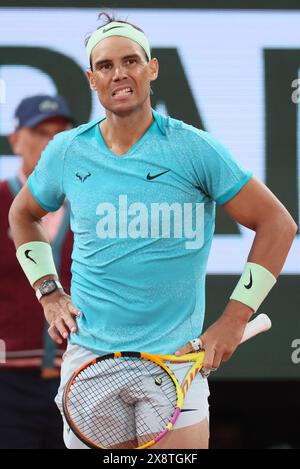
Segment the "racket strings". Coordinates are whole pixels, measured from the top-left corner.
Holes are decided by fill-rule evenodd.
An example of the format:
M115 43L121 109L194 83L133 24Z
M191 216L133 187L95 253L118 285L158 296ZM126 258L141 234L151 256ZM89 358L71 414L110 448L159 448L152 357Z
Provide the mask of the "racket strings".
M89 412L88 413L93 410L95 402L95 394L93 391L93 386L89 386L89 396L90 400L94 400L92 404L86 406L85 411L84 413L76 416L78 425L82 427L84 423L87 423L87 427L91 430L93 429L93 425L91 425L91 421L88 422L86 418L86 412ZM128 413L128 407L126 412L124 413L124 409L126 411L126 408L122 407L123 417L129 417L129 420L132 414L132 411ZM90 439L95 437L95 432L93 431L88 431L86 435L86 436L90 438ZM91 376L90 369L86 374L87 376L82 378L88 380ZM85 391L84 393L82 393L83 398L87 399L88 395ZM116 431L116 436L117 438L122 435L120 434ZM112 412L114 412L117 410L113 407ZM129 394L127 390L126 390L125 394ZM130 434L131 438L135 436ZM122 384L121 381L120 384ZM127 413L127 416L125 414ZM124 392L123 395L124 397Z
M127 407L118 408L122 402L114 399L114 405L108 400L105 401L105 410L103 410L103 396L99 387L99 377L105 381L105 371L102 376L98 366L93 366L84 370L76 380L77 389L72 389L72 394L74 398L73 417L73 421L83 434L91 441L101 446L110 447L114 444L113 438L106 432L113 424L109 425L110 421L110 415L114 414L119 415L122 411L122 418L130 420L131 415ZM103 412L101 420L106 421L106 425L104 429L105 434L101 434L98 427L99 419L98 411L100 410L100 405ZM122 441L123 435L118 426L113 428L114 438L118 441ZM114 362L111 366L109 375L115 372L118 363ZM106 393L112 391L108 387ZM107 381L102 385L107 387Z
M150 361L136 358L121 357L123 358L101 360L85 369L76 377L70 388L68 398L68 411L71 419L83 437L87 439L96 446L108 448L135 448L144 444L151 440L164 430L172 417L177 401L176 387L170 376L161 367Z
M99 392L99 380L98 371L91 368L84 371L84 372L80 378L81 382L76 400L76 404L75 408L79 409L77 413L75 412L73 417L82 433L90 440L99 445L109 447L113 446L114 442L107 432L103 436L99 431L99 417L97 412L99 412L103 405L101 392ZM122 418L126 419L130 421L131 414L128 408L124 406L122 409L118 409L118 400L114 400L114 405L111 401L106 400L101 420L105 421L104 431L113 425L109 425L109 417L105 417L117 413L122 412ZM123 434L121 430L118 426L114 426L114 437L117 441L122 440ZM81 404L84 400L84 406Z
M75 394L72 388L73 397L75 397L74 406L73 420L79 428L82 433L90 440L97 444L100 444L109 447L113 445L115 441L122 441L123 434L117 425L113 427L114 438L109 437L109 433L105 433L105 440L103 435L99 434L97 413L93 412L98 406L100 394L99 391L99 382L96 381L99 379L99 371L94 367L90 367L81 374L76 380L77 390ZM111 415L115 414L116 419L122 412L122 418L130 422L131 418L131 414L128 407L121 406L121 401L114 399L113 407L107 399L105 403L105 411L103 411L102 420L106 420L105 431L109 431L109 427L115 422L109 422ZM109 372L113 373L113 366ZM108 394L112 389L107 389ZM102 379L106 378L103 374ZM69 399L70 402L71 395L70 394ZM103 402L99 403L103 406ZM92 382L94 378L95 383ZM121 385L121 380L119 380Z

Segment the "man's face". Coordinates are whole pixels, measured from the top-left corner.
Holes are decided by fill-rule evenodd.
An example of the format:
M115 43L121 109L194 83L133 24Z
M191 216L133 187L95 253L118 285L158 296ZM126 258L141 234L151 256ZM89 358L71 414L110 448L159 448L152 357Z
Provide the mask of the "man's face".
M117 115L127 115L143 105L148 98L150 102L150 83L157 78L158 72L158 64L157 59L153 59L149 62L147 62L146 56L142 48L136 43L129 39L121 37L110 37L100 42L94 49L92 53L92 59L93 71L87 71L91 89L97 91L100 102L105 109Z
M14 153L21 156L23 160L23 170L28 177L34 169L39 160L41 153L45 148L49 141L58 133L70 128L71 126L68 120L62 117L54 117L44 121L33 128L22 128L11 135L9 139Z

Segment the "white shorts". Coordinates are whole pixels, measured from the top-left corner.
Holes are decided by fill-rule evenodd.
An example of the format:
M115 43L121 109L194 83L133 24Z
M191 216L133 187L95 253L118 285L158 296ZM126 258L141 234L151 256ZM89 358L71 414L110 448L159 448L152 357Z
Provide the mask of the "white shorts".
M61 370L61 383L55 401L62 415L64 424L64 441L67 448L72 449L89 449L86 445L80 441L70 429L64 417L62 407L62 399L65 386L74 372L81 366L97 357L97 355L82 347L69 344L63 358ZM174 430L196 424L206 419L209 419L209 405L208 401L209 393L209 389L207 381L198 373L191 385L185 399L183 408L179 417L174 426ZM167 364L174 373L181 384L191 365L185 363L183 364Z

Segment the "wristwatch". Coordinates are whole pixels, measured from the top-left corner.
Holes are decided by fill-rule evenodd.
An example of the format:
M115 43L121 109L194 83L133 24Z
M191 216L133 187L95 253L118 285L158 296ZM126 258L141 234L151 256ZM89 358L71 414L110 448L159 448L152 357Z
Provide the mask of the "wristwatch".
M36 291L36 296L39 301L44 296L46 296L50 294L58 289L63 289L63 288L60 282L55 280L47 280L43 282L42 282L39 287Z

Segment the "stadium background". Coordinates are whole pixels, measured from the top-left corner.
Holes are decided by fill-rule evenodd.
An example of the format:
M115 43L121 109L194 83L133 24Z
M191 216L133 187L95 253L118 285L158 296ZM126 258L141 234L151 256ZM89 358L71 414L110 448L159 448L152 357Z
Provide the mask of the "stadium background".
M300 212L300 128L299 111L300 91L300 9L294 1L243 1L135 1L118 2L104 1L44 1L42 8L37 1L0 1L0 81L1 85L0 124L0 180L14 174L20 160L11 154L6 135L13 130L13 111L22 98L38 93L60 93L64 95L79 123L104 115L95 94L91 93L84 74L87 64L83 43L85 35L96 27L97 14L104 8L142 27L150 39L153 53L160 61L160 77L154 84L153 107L212 133L229 147L236 158L266 183L287 207L298 224ZM278 285L260 309L273 319L272 331L244 345L232 359L211 379L212 429L212 446L217 447L269 447L283 444L300 447L300 439L297 427L300 417L299 393L300 389L300 317L299 313L300 239L298 234ZM216 233L208 268L206 324L210 324L222 311L244 265L254 234L235 223L218 211Z

